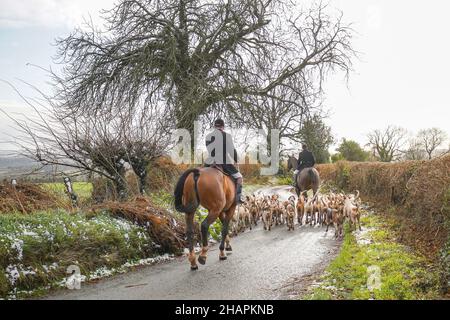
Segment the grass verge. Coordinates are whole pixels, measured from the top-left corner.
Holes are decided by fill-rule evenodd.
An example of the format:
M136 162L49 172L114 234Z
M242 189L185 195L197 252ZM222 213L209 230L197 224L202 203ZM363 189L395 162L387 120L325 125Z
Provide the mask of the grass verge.
M404 300L415 299L434 299L439 297L439 274L432 269L436 268L424 258L409 248L397 242L397 231L398 225L392 220L385 217L366 212L362 219L363 231L349 232L347 225L341 250L337 258L332 262L318 281L310 287L309 291L303 299L319 300L328 299L350 299Z
M131 264L138 260L156 256L157 252L157 247L144 228L126 220L112 217L106 213L98 214L92 217L88 217L82 213L72 214L62 210L35 212L31 215L15 214L4 214L0 216L0 298L18 298L37 294L40 290L59 286L66 276L67 266L74 265L79 267L82 275L90 275L100 268L105 270L121 266L126 263Z

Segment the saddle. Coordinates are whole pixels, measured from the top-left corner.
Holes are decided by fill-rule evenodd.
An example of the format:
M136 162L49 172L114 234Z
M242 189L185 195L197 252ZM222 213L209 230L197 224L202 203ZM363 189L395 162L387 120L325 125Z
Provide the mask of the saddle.
M221 165L214 163L210 165L205 165L206 167L210 167L215 169L219 171L226 176L230 177L235 184L236 186L237 182L237 178L236 180L230 173L225 172L222 166L223 165Z
M223 170L222 166L214 163L214 164L209 165L209 167L219 170L220 172L227 176L231 176L231 175L227 173Z
M213 168L218 170L224 174L224 175L230 177L236 184L236 179L230 174L227 172L225 172L220 164L216 164L214 163L208 166L211 168Z
M214 163L210 165L206 165L207 167L211 167L219 171L226 176L230 177L234 184L236 188L236 194L235 198L236 203L243 203L243 200L241 200L242 186L243 185L238 183L238 179L234 178L232 174L228 172L225 171L222 165L219 165L215 163Z

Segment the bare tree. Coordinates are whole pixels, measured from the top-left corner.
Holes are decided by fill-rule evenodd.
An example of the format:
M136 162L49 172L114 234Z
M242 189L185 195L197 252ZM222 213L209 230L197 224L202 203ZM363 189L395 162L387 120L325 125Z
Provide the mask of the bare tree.
M226 109L229 111L228 116L232 122L240 126L257 130L263 128L268 139L266 147L270 148L271 129L278 129L280 133L279 137L282 144L288 140L298 141L299 130L304 120L311 112L313 108L313 103L308 104L302 103L302 98L297 92L293 91L286 87L279 87L273 90L273 95L269 97L250 97L252 103L237 103Z
M405 160L422 160L426 158L426 153L423 147L423 145L421 141L415 138L414 138L409 141L408 148L405 150L404 155Z
M393 126L389 126L383 130L375 130L368 134L369 145L373 150L376 156L380 161L385 162L389 162L393 161L398 160L402 153L402 148L405 142L404 141L407 133L405 129L398 127Z
M447 138L447 134L442 130L438 128L432 128L426 129L419 131L418 138L427 154L428 159L432 159L433 154L439 147L443 145Z
M139 190L142 195L146 192L148 181L148 174L149 166L168 149L171 142L171 136L168 131L170 127L170 118L166 117L160 108L153 108L145 112L137 112L136 115L140 115L139 118L133 117L129 119L122 117L121 121L123 128L123 142L126 150L125 159L129 163L139 179Z
M58 40L58 61L65 64L62 77L55 81L59 89L57 97L69 111L94 114L122 109L124 105L131 110L137 105L152 106L156 104L163 104L174 117L174 125L193 131L193 122L212 108L264 106L259 101L266 99L283 101L287 95L278 97L277 90L291 91L299 96L284 102L296 110L309 108L308 98L322 92L322 83L328 73L341 70L347 74L351 68L351 62L354 52L351 46L352 31L349 26L342 23L342 15L333 18L326 14L326 6L316 5L306 11L294 2L278 0L207 1L193 0L120 0L112 10L103 12L107 30L98 30L92 23L88 24L89 29L78 29L67 38Z
M51 165L59 165L72 168L81 172L99 175L112 181L120 200L127 197L127 187L125 178L126 164L129 163L140 179L140 190L144 193L147 167L154 159L162 154L170 142L170 135L166 134L168 118L156 108L147 108L147 112L128 113L128 108L114 116L99 114L95 117L81 115L73 113L67 114L66 110L60 109L58 104L44 96L47 106L35 99L31 100L21 96L24 100L34 111L33 116L18 118L7 114L14 122L20 134L15 137L15 142L20 148L23 155L39 162L44 166Z
M113 181L116 187L117 194L123 197L126 193L125 181L124 177L125 171L124 151L120 145L120 138L116 135L103 135L103 128L96 126L102 126L101 122L92 122L71 118L66 118L62 120L50 117L48 113L36 109L39 120L35 121L13 118L21 134L15 140L20 149L21 154L34 160L45 166L63 166L71 168L79 172L89 172L94 173Z

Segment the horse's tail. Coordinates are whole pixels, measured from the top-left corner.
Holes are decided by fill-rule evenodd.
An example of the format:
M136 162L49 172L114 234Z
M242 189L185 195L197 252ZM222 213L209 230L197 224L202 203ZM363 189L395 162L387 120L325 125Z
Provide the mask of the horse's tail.
M314 184L319 183L318 178L314 171L315 171L313 167L312 167L310 168L309 168L308 172L310 180L311 183ZM313 200L315 201L317 200L318 192L319 194L319 189L317 189L317 190L313 196Z
M309 168L308 171L309 177L311 182L314 182L316 180L316 176L315 176L313 168Z
M180 212L188 213L192 213L196 210L199 205L199 199L197 187L197 181L200 174L199 169L195 168L194 169L190 169L184 172L179 179L175 187L174 193L175 203L175 209ZM194 175L195 189L196 199L196 203L189 203L184 207L182 199L183 197L184 185L187 178L192 172Z

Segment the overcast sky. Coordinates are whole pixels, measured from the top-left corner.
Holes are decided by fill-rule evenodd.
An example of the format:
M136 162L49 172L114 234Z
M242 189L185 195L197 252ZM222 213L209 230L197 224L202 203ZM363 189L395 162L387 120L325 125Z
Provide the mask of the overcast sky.
M330 0L330 6L343 11L345 21L353 23L353 27L358 33L354 41L354 48L361 52L360 59L354 63L355 71L347 84L342 75L335 75L326 84L326 100L324 106L331 111L328 121L337 139L346 138L365 144L367 133L373 129L383 128L390 124L401 126L414 133L423 128L438 127L450 132L450 58L450 20L448 16L450 9L450 2L443 0L420 1L414 0L377 1L363 0ZM48 91L44 72L26 64L29 63L49 68L56 49L52 45L56 37L63 37L90 15L97 22L99 9L112 7L115 0L28 0L24 1L10 0L0 0L0 79L12 82L27 94L31 94L18 79L31 83ZM23 102L7 85L0 83L0 107L9 112L26 112ZM6 117L0 113L0 150L6 145L7 135L10 131Z

